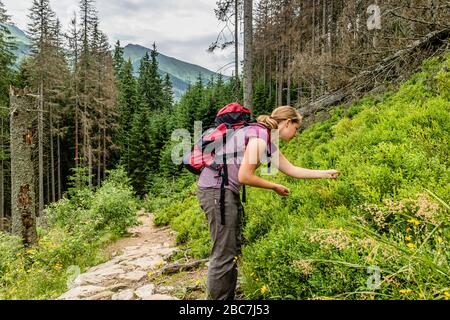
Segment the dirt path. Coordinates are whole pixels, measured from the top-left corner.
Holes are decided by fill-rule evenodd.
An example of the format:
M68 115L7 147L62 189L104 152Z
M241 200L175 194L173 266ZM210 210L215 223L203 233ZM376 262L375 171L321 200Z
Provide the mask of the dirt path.
M155 227L152 221L152 216L141 210L138 215L143 224L130 230L131 236L117 241L109 246L106 251L112 258L108 261L92 268L77 276L71 285L69 291L58 298L64 300L75 300L79 299L96 300L159 300L182 299L203 299L204 285L207 270L205 265L190 272L179 272L169 276L162 275L160 271L167 265L177 250L174 234L169 227Z

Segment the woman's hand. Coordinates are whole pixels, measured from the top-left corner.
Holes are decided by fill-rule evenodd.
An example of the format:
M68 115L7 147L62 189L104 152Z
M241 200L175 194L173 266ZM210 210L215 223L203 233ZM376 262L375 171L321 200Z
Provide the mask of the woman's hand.
M323 178L334 179L336 179L338 177L339 173L337 170L323 170L323 174L324 174Z
M289 190L289 189L282 185L276 184L275 184L273 188L273 190L279 194L281 196L288 196L290 191Z

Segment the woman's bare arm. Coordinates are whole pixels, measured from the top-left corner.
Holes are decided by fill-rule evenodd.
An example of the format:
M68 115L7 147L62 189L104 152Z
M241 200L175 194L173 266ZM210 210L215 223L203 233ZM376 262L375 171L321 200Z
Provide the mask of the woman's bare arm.
M274 163L278 168L282 172L287 175L299 179L312 179L329 178L333 179L337 177L338 173L336 170L316 170L303 168L295 166L288 161L281 152L282 151L277 150L273 155Z
M247 185L266 189L270 189L274 190L279 194L284 196L289 194L289 190L285 187L281 185L270 182L255 175L256 169L260 161L262 155L266 148L266 143L263 139L257 138L252 138L247 145L241 165L239 171L238 178L240 183Z

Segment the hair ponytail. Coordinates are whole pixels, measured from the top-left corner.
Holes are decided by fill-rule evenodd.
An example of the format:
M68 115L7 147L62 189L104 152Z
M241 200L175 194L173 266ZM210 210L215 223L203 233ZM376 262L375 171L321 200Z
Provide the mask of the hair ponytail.
M257 122L263 124L269 129L277 129L278 127L278 122L270 116L266 115L262 115L257 118Z
M301 124L302 122L302 117L298 111L294 108L290 106L280 106L273 111L271 115L262 115L257 118L257 122L265 125L269 129L278 129L278 126L281 121L289 119L294 122Z

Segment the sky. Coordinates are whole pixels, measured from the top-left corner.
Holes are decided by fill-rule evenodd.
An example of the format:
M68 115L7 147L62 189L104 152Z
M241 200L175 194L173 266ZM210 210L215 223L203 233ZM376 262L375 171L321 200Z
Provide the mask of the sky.
M214 12L216 5L216 0L96 0L95 2L100 20L100 28L108 37L112 47L118 39L123 47L130 43L137 44L150 48L155 41L158 51L165 55L204 67L215 72L219 71L226 75L231 75L234 69L233 60L234 56L232 47L223 51L219 49L212 53L206 52L209 46L216 38L223 26L216 18ZM32 0L2 0L13 22L20 28L25 31L27 27L29 10L32 5ZM64 30L67 30L74 12L79 13L78 0L50 0L50 4L60 20Z

